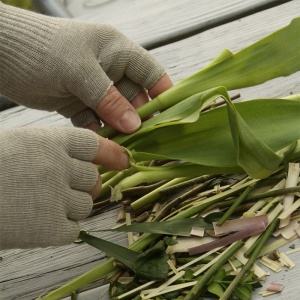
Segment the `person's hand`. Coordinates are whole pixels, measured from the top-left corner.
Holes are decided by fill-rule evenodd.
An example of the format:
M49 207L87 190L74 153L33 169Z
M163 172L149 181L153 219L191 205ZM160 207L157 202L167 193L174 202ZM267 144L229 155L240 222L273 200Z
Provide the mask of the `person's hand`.
M68 19L54 18L11 7L0 3L0 69L0 92L12 100L28 107L58 112L71 120L75 126L99 129L99 119L112 126L119 131L129 133L136 131L142 123L134 108L141 106L151 98L155 97L172 86L172 82L159 62L147 51L130 40L110 25L91 23Z
M101 137L90 130L84 129L61 127L63 128L29 128L5 129L0 131L0 138L1 142L0 155L0 249L45 247L50 246L58 246L71 243L78 237L79 229L77 221L85 218L90 214L93 203L92 199L99 195L101 184L101 179L98 174L97 164L113 170L120 170L128 168L129 164L128 157L124 152L123 148L110 140Z

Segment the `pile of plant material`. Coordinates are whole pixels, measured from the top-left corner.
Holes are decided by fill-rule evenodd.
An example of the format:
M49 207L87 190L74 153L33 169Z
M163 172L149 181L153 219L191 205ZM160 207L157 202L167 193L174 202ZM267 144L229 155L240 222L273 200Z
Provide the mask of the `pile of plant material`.
M98 238L86 232L80 232L80 239L104 252L111 258L88 272L48 294L42 299L58 299L105 275L111 283L111 299L197 299L204 296L216 296L222 299L251 299L252 292L266 276L266 272L257 265L257 259L270 268L294 267L293 263L284 252L273 255L280 246L299 237L299 201L300 119L300 94L278 99L255 99L246 102L234 103L228 91L256 85L280 76L288 76L300 70L299 52L300 44L300 18L296 18L287 26L235 54L226 49L207 67L182 81L138 110L142 118L155 114L153 118L147 119L137 132L129 135L117 134L106 125L98 133L106 137L114 136L113 140L124 146L130 156L131 167L123 172L108 171L99 166L99 171L102 175L103 185L94 206L94 213L108 202L121 201L122 207L119 220L125 224L109 230L128 231L129 247L125 248ZM269 286L267 293L280 292L283 287L279 282ZM275 242L269 244L272 236L276 237Z

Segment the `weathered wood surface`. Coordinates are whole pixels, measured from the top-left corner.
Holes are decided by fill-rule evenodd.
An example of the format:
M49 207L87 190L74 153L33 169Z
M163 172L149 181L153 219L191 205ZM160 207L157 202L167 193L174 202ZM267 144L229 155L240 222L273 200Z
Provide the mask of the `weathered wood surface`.
M144 46L152 48L161 43L165 43L196 32L198 33L208 28L212 28L227 22L272 6L285 2L285 0L246 0L248 1L234 0L227 1L221 0L179 0L173 1L149 0L145 1L133 0L111 1L96 0L88 1L84 0L76 1L78 0L67 3L67 9L80 18L87 20L112 23L129 37Z
M293 1L288 3L215 28L189 38L151 51L164 65L175 82L199 70L207 64L225 47L237 51L277 29L288 24L292 18L300 15L300 1ZM104 258L103 254L86 245L80 244L74 244L63 247L42 249L1 251L0 256L4 258L0 262L0 299L32 299L40 295L47 290L59 285L81 274L99 264ZM57 114L32 110L22 107L16 107L0 113L0 128L7 128L25 126L70 126L70 122ZM244 89L240 91L244 100L263 97L278 97L287 95L291 93L300 93L300 77L298 73L287 78L280 78L266 83L258 87ZM106 227L112 227L115 223L117 209L105 209L102 214L81 222L82 229L89 230L95 230ZM293 273L285 272L277 276L281 281L290 282L288 289L286 285L282 295L283 299L293 300L298 299L296 287L298 283L297 270ZM125 234L100 233L101 237L123 245L127 244ZM298 259L295 263L299 267L299 256L295 255ZM100 299L93 294L90 299ZM254 299L263 299L259 295ZM298 241L295 246L300 246Z

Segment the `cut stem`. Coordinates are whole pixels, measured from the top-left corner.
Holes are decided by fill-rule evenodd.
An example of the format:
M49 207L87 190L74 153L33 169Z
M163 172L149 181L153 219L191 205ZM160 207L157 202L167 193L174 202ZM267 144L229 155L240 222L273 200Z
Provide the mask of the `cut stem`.
M132 203L131 204L132 209L136 211L137 210L144 206L154 202L155 201L159 199L160 195L160 191L166 188L174 185L180 183L187 181L190 178L184 177L180 178L176 178L172 180L171 180L159 187L142 197Z
M247 187L240 196L235 201L231 206L225 213L217 223L218 226L222 226L230 217L234 212L239 205L244 201L252 190L253 190L254 186L255 185L251 185Z
M278 224L279 220L277 217L267 228L267 229L262 236L262 237L256 244L256 246L249 259L245 265L240 271L238 274L230 284L221 297L220 300L227 300L234 291L237 286L248 272L249 272L256 260L260 252L267 241Z
M232 245L222 253L219 257L218 261L210 267L200 279L197 283L186 296L183 300L192 300L197 299L205 285L219 269L223 267L223 266L234 254L237 251L243 246L243 242L242 241L238 241Z

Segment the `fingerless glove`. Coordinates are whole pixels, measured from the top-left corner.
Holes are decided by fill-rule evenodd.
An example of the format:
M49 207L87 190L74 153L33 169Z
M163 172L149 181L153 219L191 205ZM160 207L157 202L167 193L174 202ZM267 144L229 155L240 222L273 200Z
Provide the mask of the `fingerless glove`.
M92 209L92 198L87 192L96 184L98 177L97 167L90 162L95 158L98 147L98 136L88 129L65 128L33 128L5 129L0 131L0 139L1 143L0 152L0 249L19 248L28 248L64 245L73 242L79 234L79 229L77 221L87 217Z
M33 108L57 112L72 120L76 126L84 126L97 116L91 113L97 106L112 84L116 84L127 98L133 98L141 88L150 89L165 72L162 66L144 49L130 40L112 26L103 24L85 22L77 20L51 17L20 9L0 3L0 93L19 104Z

